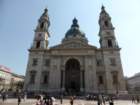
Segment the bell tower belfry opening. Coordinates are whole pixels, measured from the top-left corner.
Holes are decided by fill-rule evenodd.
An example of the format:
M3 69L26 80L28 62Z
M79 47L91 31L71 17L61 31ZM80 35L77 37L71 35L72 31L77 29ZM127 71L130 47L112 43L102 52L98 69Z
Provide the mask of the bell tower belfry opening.
M71 93L76 93L80 92L80 64L78 60L74 59L70 59L66 62L65 67L65 88L66 92Z

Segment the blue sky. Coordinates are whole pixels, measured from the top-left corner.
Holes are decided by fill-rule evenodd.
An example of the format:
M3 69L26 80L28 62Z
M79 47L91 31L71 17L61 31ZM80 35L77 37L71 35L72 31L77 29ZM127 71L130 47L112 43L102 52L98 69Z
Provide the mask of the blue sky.
M109 13L112 18L112 22L115 28L115 34L120 47L122 48L121 53L123 68L125 76L131 76L140 71L139 63L140 57L140 18L140 0L0 0L0 64L4 65L12 69L13 72L20 74L25 74L28 57L28 50L33 40L34 34L34 30L37 24L38 19L43 12L45 7L48 7L49 11L50 18L51 24L50 31L51 37L49 40L49 47L60 43L66 32L70 27L73 18L76 17L79 21L80 29L85 32L90 44L92 44L99 47L99 39L98 35L99 27L98 22L100 10L102 3L106 7L106 11Z

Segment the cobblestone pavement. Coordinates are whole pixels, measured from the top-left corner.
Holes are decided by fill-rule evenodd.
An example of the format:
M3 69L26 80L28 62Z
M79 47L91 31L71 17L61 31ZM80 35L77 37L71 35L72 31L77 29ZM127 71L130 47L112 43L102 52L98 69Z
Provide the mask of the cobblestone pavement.
M74 105L97 105L97 102L96 101L92 101L78 100L74 100ZM135 104L130 101L119 100L115 100L117 101L114 101L114 105L140 105L140 104ZM0 105L17 105L17 99L9 99L3 103L1 99L0 101ZM34 104L36 100L32 99L27 99L29 100L23 101L23 99L20 105L36 105ZM64 101L63 99L63 104L61 105L70 105L69 100L65 99ZM60 105L60 100L56 100L56 105ZM107 101L106 104L107 105L109 105Z

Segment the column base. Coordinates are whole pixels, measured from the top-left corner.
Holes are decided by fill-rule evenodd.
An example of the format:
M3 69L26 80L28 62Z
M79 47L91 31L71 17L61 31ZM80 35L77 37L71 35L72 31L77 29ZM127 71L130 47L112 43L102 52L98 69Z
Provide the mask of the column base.
M80 88L80 91L83 92L84 92L84 88Z
M62 86L61 91L64 92L65 90L64 86L63 88Z

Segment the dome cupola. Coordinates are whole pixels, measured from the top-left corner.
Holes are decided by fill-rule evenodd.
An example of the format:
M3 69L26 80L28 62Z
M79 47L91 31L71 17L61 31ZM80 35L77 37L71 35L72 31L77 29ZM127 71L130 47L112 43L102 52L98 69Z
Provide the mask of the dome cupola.
M66 32L65 37L62 42L64 42L70 40L80 40L87 43L88 42L86 36L85 38L85 33L80 30L79 27L78 20L75 18L74 18L70 29Z

